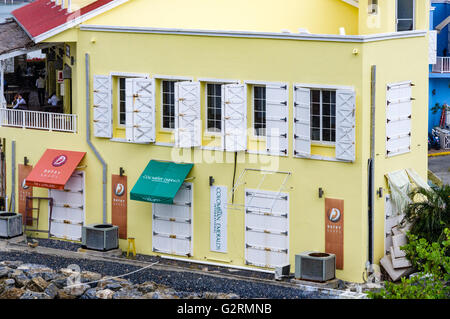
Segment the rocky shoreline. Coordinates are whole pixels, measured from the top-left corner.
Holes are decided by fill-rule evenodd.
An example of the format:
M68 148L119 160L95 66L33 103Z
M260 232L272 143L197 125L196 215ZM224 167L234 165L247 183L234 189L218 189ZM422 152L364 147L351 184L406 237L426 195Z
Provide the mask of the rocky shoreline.
M74 267L55 270L43 265L26 263L17 261L0 261L0 299L182 299L239 299L239 295L213 292L194 293L190 292L180 292L166 286L149 281L139 284L135 284L125 279L117 277L105 276L95 272L78 270Z

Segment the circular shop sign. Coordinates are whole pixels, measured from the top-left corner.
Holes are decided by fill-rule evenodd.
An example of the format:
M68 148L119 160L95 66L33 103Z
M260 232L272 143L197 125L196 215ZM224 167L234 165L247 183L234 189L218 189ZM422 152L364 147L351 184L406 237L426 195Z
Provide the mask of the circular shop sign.
M124 194L125 188L123 184L119 183L118 183L115 188L115 195L120 197L121 196Z
M340 210L336 208L332 208L330 212L328 217L331 222L336 223L340 220L341 216L341 214Z

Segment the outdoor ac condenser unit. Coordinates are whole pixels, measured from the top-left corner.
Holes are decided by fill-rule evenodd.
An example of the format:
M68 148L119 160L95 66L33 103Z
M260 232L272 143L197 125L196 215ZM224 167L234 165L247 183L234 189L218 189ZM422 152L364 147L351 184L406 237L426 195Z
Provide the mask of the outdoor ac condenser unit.
M11 238L19 236L23 234L22 221L22 215L17 213L5 212L0 212L0 237L3 238Z
M322 282L330 280L335 278L336 262L336 258L334 254L315 252L305 252L295 256L295 278Z
M104 251L115 249L119 248L119 241L118 226L107 224L94 224L87 226L83 226L82 231L82 244L83 248Z

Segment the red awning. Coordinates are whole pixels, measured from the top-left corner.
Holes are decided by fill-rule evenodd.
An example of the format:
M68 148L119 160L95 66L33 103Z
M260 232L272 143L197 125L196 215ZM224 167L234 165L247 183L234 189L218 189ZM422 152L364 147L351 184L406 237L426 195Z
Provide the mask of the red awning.
M63 150L47 149L43 155L28 176L27 176L25 184L28 186L40 187L54 189L64 189L65 185L75 170L86 153L85 152L67 151Z

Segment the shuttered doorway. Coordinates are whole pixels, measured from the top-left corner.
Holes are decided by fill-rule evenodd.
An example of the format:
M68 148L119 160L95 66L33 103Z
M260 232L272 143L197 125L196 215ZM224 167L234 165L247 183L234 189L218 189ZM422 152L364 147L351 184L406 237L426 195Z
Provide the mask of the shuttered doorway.
M82 233L82 227L85 222L85 198L84 191L85 187L84 172L75 171L66 184L64 190L49 189L49 197L53 198L53 209L51 219L49 215L49 228L50 236L58 238L76 241L81 241Z
M245 254L246 264L260 267L271 268L288 264L289 262L289 199L288 194L268 191L246 189L245 194Z
M164 253L174 255L189 256L193 255L193 243L192 239L193 229L193 207L192 203L193 199L193 184L184 182L175 197L172 205L162 204L153 204L153 235L152 240L154 252Z

